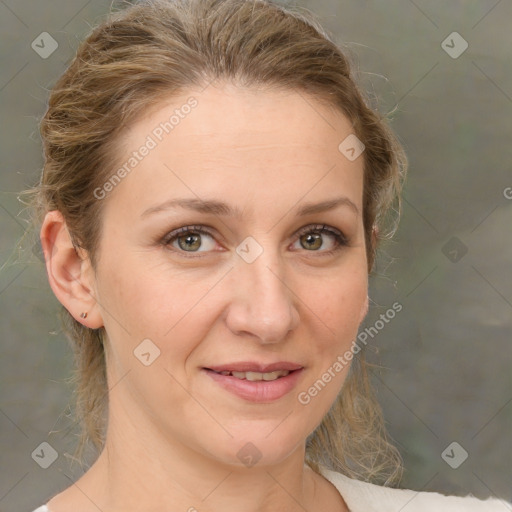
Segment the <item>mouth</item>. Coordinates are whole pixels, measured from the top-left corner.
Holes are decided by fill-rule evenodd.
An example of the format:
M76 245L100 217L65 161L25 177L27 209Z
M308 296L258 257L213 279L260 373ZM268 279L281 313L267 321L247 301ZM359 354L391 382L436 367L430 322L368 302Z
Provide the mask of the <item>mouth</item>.
M202 369L212 380L226 390L242 399L252 402L269 403L279 399L291 392L297 385L304 369L302 365L291 363L276 363L269 365L263 365L255 363L235 363L230 365L207 367Z
M283 377L285 377L292 372L289 370L279 370L271 372L264 372L266 373L249 371L247 372L229 371L225 371L217 372L211 369L205 368L205 369L224 376L231 376L242 380L246 380L254 382L259 381L273 381Z

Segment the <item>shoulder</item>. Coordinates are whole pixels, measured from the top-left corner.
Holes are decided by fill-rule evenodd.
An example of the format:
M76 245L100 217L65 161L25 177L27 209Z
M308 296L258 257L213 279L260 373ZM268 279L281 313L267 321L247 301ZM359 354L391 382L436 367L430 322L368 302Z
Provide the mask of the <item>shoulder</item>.
M434 492L420 492L411 490L390 488L352 479L342 474L320 467L322 475L336 487L352 512L398 512L442 512L505 512L507 508L507 503L491 497L487 500L481 500L471 496L461 497L447 496ZM512 506L508 503L508 511L512 511Z

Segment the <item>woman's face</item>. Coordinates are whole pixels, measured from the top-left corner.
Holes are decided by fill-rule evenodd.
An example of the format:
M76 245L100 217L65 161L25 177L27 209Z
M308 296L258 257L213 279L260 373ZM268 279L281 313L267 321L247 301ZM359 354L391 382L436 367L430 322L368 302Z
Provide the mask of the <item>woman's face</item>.
M337 147L352 132L350 122L339 113L335 114L302 93L210 86L201 92L191 92L163 103L126 130L119 143L119 168L126 168L96 194L104 203L101 240L93 289L109 339L107 346L111 422L119 430L136 431L149 446L161 439L185 453L196 453L228 464L276 463L304 446L304 442L332 405L349 369L336 361L350 348L367 307L367 265L362 216L363 156L350 161Z

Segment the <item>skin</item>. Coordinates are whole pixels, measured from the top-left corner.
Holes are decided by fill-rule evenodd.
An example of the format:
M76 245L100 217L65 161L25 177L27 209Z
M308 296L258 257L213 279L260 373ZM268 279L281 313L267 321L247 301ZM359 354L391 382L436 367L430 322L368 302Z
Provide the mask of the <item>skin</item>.
M63 218L57 210L47 214L41 231L50 284L58 299L78 321L91 328L105 327L108 337L106 351L109 388L109 424L105 449L84 477L48 502L51 512L128 511L285 511L348 510L334 486L304 465L305 441L334 402L349 369L345 367L306 406L298 402L297 394L308 389L351 345L368 308L368 275L362 215L363 157L350 162L337 147L352 131L348 118L305 95L290 91L248 89L222 83L166 100L132 125L119 144L120 163L141 146L153 129L193 94L199 104L103 200L102 232L97 268L93 270L86 254L74 250ZM236 361L292 361L305 367L295 388L281 399L265 403L252 403L222 389L201 368ZM220 200L240 210L241 217L198 212L182 208L167 209L140 217L145 210L175 198ZM166 245L161 238L179 227L209 225L213 236L201 235L199 252L185 252L177 239ZM301 228L318 224L330 226L343 232L349 242L330 254L338 242L327 231L312 239L296 234ZM358 210L344 204L330 210L299 217L296 210L307 203L317 203L340 197L348 198ZM160 356L146 367L134 355L134 349L147 337L160 349ZM246 263L235 250L248 235L254 238L264 251L253 263ZM236 453L250 441L262 457L253 467L246 467Z

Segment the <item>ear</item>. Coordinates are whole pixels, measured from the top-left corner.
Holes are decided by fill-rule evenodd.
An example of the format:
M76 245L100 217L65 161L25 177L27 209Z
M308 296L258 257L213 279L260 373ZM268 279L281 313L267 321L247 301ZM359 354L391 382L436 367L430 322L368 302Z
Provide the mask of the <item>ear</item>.
M94 293L95 280L94 273L88 257L86 251L79 251L83 254L78 253L73 244L64 219L59 211L55 210L47 213L43 222L40 233L41 244L45 257L46 267L50 286L56 297L75 319L87 327L95 329L103 326L103 321ZM86 318L81 317L82 312L87 314Z

